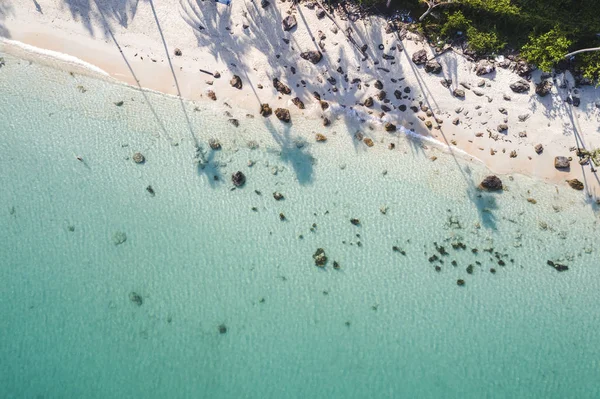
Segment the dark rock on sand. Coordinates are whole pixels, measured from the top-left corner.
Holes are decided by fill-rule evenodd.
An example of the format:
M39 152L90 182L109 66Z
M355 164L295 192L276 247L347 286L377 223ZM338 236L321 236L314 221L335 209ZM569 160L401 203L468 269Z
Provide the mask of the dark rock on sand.
M389 122L386 122L384 126L385 131L389 132L393 132L397 130L396 125L393 124Z
M301 52L300 57L314 64L315 64L319 63L322 58L322 53L318 51L310 50L312 51Z
M275 89L279 92L283 94L289 95L291 92L291 91L290 87L282 83L278 78L274 78L273 81L273 85Z
M175 56L182 56L182 52L181 49L177 48L175 48L174 53Z
M232 183L237 187L241 187L245 184L246 180L246 178L242 171L238 171L232 174Z
M465 96L465 91L463 89L455 88L452 93L453 93L454 96L460 98L464 98Z
M300 109L305 109L305 104L297 97L296 97L292 99L292 103L298 107Z
M539 95L539 96L544 97L548 94L549 94L553 86L552 82L548 80L545 80L536 85L535 93Z
M399 90L395 90L394 93L393 93L396 99L401 99L402 97L402 92Z
M210 89L207 93L208 98L214 101L218 100L217 99L215 92L211 90Z
M363 105L366 107L372 107L374 103L374 101L372 97L368 97L364 102Z
M295 17L292 15L290 15L283 19L282 24L284 32L285 31L289 31L298 25Z
M580 181L577 179L572 179L570 180L566 180L570 187L576 190L583 190L584 188L584 184Z
M269 117L272 113L272 108L267 103L263 103L262 105L261 103L260 114L264 117Z
M275 110L275 114L278 119L286 123L289 123L291 120L290 114L288 109L282 108L278 108Z
M323 248L318 248L314 254L313 253L313 258L315 262L315 265L319 267L324 267L326 264L328 259Z
M398 109L400 109L398 110L402 112L406 111L407 107L405 104L401 104L402 105L399 105Z
M427 57L427 50L423 49L416 52L412 55L412 60L415 64L419 65L424 64L427 62L428 55Z
M520 79L510 85L511 90L516 93L520 93L527 92L530 88L529 82L523 79Z
M380 80L376 80L375 84L374 82L374 87L379 90L383 89L383 84Z
M261 0L261 6L263 9L269 6L270 4L271 3L267 0Z
M241 79L238 75L234 75L232 79L230 81L230 85L233 87L238 89L242 89L242 83Z
M234 126L237 127L239 127L239 120L238 120L234 118L231 118L227 120Z
M501 180L501 179L494 175L490 175L486 177L485 177L481 183L480 184L480 188L490 191L498 191L503 189L503 184Z
M570 162L568 158L563 156L559 156L555 157L554 165L556 169L565 169L569 168L570 164Z
M429 73L438 74L442 71L442 67L440 63L436 60L431 60L426 62L425 67L425 71Z
M324 9L323 11L323 9L319 7L316 11L316 15L318 19L320 19L324 18L326 14Z
M540 142L540 144L535 145L534 149L537 154L541 154L543 151L543 146Z

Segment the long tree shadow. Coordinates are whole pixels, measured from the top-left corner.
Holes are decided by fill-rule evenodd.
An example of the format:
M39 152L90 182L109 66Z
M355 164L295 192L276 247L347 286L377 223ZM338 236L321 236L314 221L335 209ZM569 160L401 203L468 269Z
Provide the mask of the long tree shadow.
M92 37L96 35L93 25L94 22L100 23L105 29L104 36L108 38L109 34L106 30L106 26L110 27L110 22L115 21L121 26L126 28L131 20L135 17L139 2L148 0L103 0L99 1L93 0L61 0L64 6L68 8L72 16L76 20L81 20L86 29Z
M0 37L9 38L11 37L9 30L6 28L5 23L6 18L14 14L14 10L12 4L7 0L0 0Z

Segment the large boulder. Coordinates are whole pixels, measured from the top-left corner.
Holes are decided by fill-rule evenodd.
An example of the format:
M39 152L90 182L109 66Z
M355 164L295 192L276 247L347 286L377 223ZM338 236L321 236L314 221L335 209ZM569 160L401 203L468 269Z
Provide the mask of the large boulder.
M419 65L424 64L426 63L428 58L427 51L423 49L416 52L412 55L412 60L415 64Z
M430 60L426 62L425 67L425 71L429 73L438 74L442 71L442 67L440 63L436 60Z
M556 156L555 158L554 165L556 169L568 169L570 166L570 162L568 158L563 156Z
M281 93L289 95L291 92L291 91L290 87L282 83L278 78L274 78L273 81L273 85L276 90Z
M317 64L322 58L322 54L321 52L312 50L313 51L308 51L300 53L300 57L314 64Z
M483 59L478 62L475 67L475 71L477 76L480 76L491 73L495 71L495 67L494 63L490 62L489 60Z
M536 85L535 93L539 95L539 96L544 97L548 94L549 94L553 86L552 82L548 80L543 80L543 81Z
M498 191L503 189L503 185L501 179L494 175L490 175L486 177L485 177L480 184L480 188L490 191Z
M295 27L297 26L297 22L294 16L293 15L285 17L282 22L284 32L285 31L289 31Z
M282 108L278 108L275 110L275 114L278 119L286 123L289 123L291 120L290 113L288 109Z
M529 82L523 79L519 79L519 80L515 82L510 85L511 90L516 93L520 93L527 92L530 88Z

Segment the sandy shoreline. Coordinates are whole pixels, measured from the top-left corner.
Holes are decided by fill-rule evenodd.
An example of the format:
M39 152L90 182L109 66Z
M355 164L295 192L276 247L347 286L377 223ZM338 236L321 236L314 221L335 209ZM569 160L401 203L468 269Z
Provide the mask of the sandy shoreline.
M106 72L113 78L124 83L190 99L208 101L207 92L213 89L219 103L225 102L257 115L261 103L289 109L292 117L327 118L331 119L350 118L351 108L363 119L362 130L372 129L384 137L383 123L388 121L467 152L485 163L493 172L502 174L521 173L570 189L564 180L576 178L585 183L587 195L600 198L600 181L591 164L580 166L572 147L583 146L589 150L600 147L600 89L583 87L572 90L559 87L564 77L573 85L572 77L557 76L550 94L543 98L535 94L535 83L540 82L540 71L533 72L528 93L514 93L508 86L521 78L512 72L498 67L492 75L476 76L471 63L454 51L436 57L442 68L441 74L432 74L411 62L411 55L424 48L432 57L431 48L412 34L385 33L386 20L373 17L352 22L336 15L337 26L327 17L319 19L316 12L319 8L303 3L294 8L291 2L272 3L265 8L252 1L234 1L230 7L208 1L174 0L153 3L110 0L87 7L85 1L40 0L41 11L31 3L14 4L5 22L9 38L33 46L73 56ZM300 51L321 50L324 58L315 65L301 58ZM554 169L554 156L573 157L569 172ZM273 86L272 79L276 77L291 88L291 96L278 93ZM343 34L349 27L355 43L368 45L366 58ZM295 16L297 26L287 33L280 22L289 15ZM229 81L233 74L239 75L243 85L241 90L231 87ZM0 50L20 56L18 48L0 42ZM314 91L331 106L325 111L313 95ZM291 101L296 95L307 107L301 111ZM581 101L577 107L565 101L568 96L577 96ZM452 89L464 89L464 98L453 96ZM70 63L69 67L85 74L85 67ZM496 127L504 123L509 126L507 131L499 133ZM374 99L372 108L362 105L370 96ZM200 69L222 74L220 79L205 73ZM453 80L448 89L439 82L443 79ZM543 144L544 151L537 155L534 146ZM175 48L181 49L182 56L174 56Z

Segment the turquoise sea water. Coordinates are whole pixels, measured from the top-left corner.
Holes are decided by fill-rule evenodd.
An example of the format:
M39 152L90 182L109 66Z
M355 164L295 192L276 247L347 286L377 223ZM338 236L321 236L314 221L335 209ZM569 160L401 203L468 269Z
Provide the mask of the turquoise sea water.
M600 398L600 240L597 210L578 192L517 176L501 176L508 190L500 194L481 193L475 187L487 173L482 166L437 150L428 144L356 125L343 117L325 130L318 121L294 119L292 127L213 103L195 104L79 76L5 56L6 66L0 69L0 349L0 397L5 398L517 398ZM239 169L248 177L244 188L232 190L230 175ZM372 149L352 138L358 127L376 142ZM324 270L315 266L312 255L322 247L329 259ZM546 261L568 264L569 270L557 273ZM139 150L147 158L144 164L135 164L130 157ZM223 149L212 152L207 142L218 137ZM327 143L315 143L314 132L327 134ZM126 241L116 246L117 233L125 233ZM240 120L236 129L224 112ZM285 195L281 202L272 198L275 191ZM208 165L199 169L198 158Z

